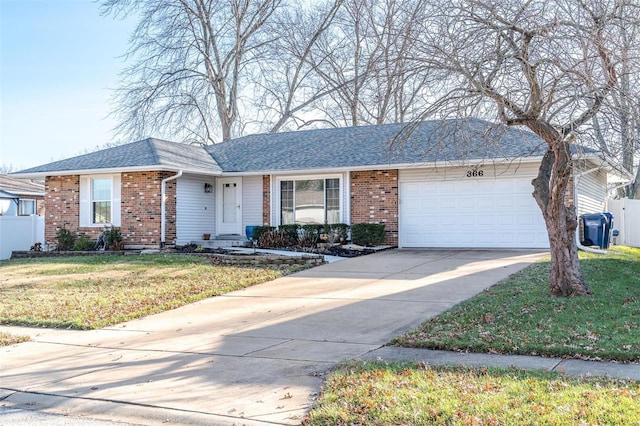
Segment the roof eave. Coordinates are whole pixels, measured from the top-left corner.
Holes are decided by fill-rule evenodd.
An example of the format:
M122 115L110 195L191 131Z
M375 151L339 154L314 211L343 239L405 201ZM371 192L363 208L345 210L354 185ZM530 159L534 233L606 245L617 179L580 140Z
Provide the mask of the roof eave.
M253 171L222 172L222 176L245 176L262 175L285 174L308 174L331 173L340 173L352 171L381 170L418 168L443 167L457 167L490 163L512 162L517 161L521 163L536 163L541 161L542 157L539 156L535 157L505 158L460 160L454 161L419 162L405 163L378 164L338 167L330 167L299 169L276 169Z
M128 167L122 168L79 169L81 170L49 171L30 173L15 173L11 175L18 178L41 179L50 176L86 175L123 173L128 172L170 171L168 172L174 172L183 171L183 173L187 173L214 176L218 176L222 174L222 172L218 170L212 170L189 168L174 166L157 166Z

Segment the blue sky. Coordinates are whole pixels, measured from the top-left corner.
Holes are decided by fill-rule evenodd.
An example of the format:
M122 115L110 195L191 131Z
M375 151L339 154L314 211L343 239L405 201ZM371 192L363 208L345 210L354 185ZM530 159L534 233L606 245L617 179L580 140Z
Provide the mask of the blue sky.
M122 21L100 16L97 4L90 0L0 0L0 164L11 165L17 168L26 168L77 155L114 140L112 130L116 122L110 117L112 89L116 87L119 73L125 64L121 56L126 52L129 36L135 23L131 20Z

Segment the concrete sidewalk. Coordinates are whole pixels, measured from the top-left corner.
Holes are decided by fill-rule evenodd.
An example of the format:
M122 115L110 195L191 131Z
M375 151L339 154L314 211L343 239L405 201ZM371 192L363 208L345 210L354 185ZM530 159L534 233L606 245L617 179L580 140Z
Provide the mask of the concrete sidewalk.
M67 415L67 419L111 420L136 424L299 424L319 393L326 372L344 359L412 359L461 359L461 355L383 347L389 340L481 291L539 258L544 253L527 251L461 250L392 250L325 265L257 286L102 330L78 331L1 328L31 333L33 341L0 349L0 405L4 407Z

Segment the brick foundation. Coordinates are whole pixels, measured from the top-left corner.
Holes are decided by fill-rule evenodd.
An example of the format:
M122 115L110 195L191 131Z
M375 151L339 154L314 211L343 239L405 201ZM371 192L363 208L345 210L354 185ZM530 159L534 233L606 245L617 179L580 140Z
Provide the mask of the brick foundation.
M351 172L351 223L385 223L385 244L398 245L398 169L392 170L379 170Z

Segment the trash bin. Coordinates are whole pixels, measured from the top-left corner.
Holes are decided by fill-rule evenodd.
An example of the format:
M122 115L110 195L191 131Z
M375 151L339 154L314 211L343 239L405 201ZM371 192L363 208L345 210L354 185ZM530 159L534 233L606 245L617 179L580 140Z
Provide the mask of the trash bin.
M245 229L247 239L252 240L253 240L254 232L256 226L246 226Z
M613 223L613 215L607 212L603 213L585 214L579 217L582 231L581 236L581 244L587 246L597 246L602 249L606 249L609 248Z

